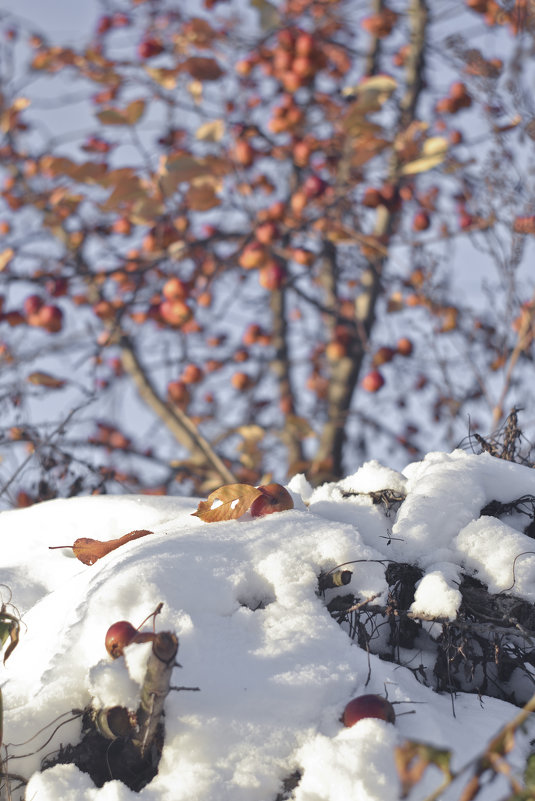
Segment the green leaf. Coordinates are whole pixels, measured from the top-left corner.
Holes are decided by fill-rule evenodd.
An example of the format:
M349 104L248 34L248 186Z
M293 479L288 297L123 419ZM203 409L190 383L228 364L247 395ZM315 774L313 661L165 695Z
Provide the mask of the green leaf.
M12 621L8 620L0 620L0 648L3 647L10 634L11 629L13 625L14 625Z
M526 762L526 765L524 773L524 780L527 788L531 790L535 790L535 752L528 755Z

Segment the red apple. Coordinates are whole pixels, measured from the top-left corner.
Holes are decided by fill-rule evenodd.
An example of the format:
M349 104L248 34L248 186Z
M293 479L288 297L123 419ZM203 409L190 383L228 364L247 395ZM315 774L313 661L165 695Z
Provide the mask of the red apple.
M24 299L23 306L24 311L27 316L36 315L44 305L44 302L40 295L35 294L31 294Z
M101 35L108 31L112 26L112 18L107 15L101 17L98 21L96 30L98 35Z
M138 57L142 60L148 59L160 54L164 49L163 44L157 39L151 37L140 42L138 46Z
M286 272L283 266L279 262L272 260L260 268L259 273L259 282L262 287L271 291L278 290L284 285L286 278Z
M191 310L183 300L179 299L175 299L173 300L166 300L161 303L159 307L159 311L162 319L168 324L172 326L179 327L183 325L191 319L192 315Z
M173 276L167 280L163 287L162 292L166 299L170 300L174 300L178 299L182 300L188 296L189 288L185 282L176 276Z
M430 218L428 212L422 209L417 212L416 213L413 219L412 227L414 231L423 231L428 229L430 225Z
M58 306L46 304L42 306L38 313L40 325L51 333L56 333L60 331L62 327L63 317L63 312Z
M238 140L234 147L233 153L235 161L239 164L245 167L251 166L255 157L255 152L249 141L245 140Z
M294 508L293 500L289 492L281 485L276 483L266 485L262 485L258 487L262 494L255 499L251 505L250 510L252 517L260 517L277 512L288 510Z
M122 620L111 625L106 633L105 644L106 649L114 660L122 655L125 647L133 643L142 643L154 641L156 634L152 632L141 632L134 628L132 624L128 621Z
M297 36L295 43L295 52L300 56L310 56L314 49L314 38L310 33L306 32L300 32Z
M373 694L366 694L352 699L346 706L343 713L342 720L344 726L351 727L360 720L367 718L378 718L390 723L394 724L396 717L394 709L392 705L388 700L381 696Z
M410 339L403 337L398 340L397 345L397 353L401 355L406 357L411 355L413 350L413 345Z
M326 182L316 174L313 173L308 176L305 181L303 187L303 191L308 199L312 199L319 196L324 193L327 186Z
M381 373L377 370L372 370L363 378L361 384L363 389L369 392L374 393L380 390L385 382L383 377Z
M389 362L392 361L396 351L392 348L387 346L381 346L376 352L373 357L372 362L375 367L376 367Z
M252 380L250 376L243 372L235 372L231 378L231 383L234 389L240 391L244 391L250 388L252 384Z

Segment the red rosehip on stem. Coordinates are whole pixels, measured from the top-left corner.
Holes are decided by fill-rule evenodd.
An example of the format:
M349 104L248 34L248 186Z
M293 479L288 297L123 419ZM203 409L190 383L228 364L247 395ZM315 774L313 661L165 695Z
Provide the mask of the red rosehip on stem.
M273 482L272 484L264 485L258 487L262 494L256 498L251 505L250 510L252 517L260 517L277 512L288 510L294 508L293 500L289 492L281 485Z
M393 724L395 723L396 716L393 706L388 700L381 696L373 694L366 694L352 699L345 707L342 717L342 721L345 727L350 727L359 721L366 718L377 718Z
M153 641L156 635L152 632L139 632L129 621L121 620L111 625L106 633L105 642L106 649L113 659L120 657L127 646L133 643L140 643Z

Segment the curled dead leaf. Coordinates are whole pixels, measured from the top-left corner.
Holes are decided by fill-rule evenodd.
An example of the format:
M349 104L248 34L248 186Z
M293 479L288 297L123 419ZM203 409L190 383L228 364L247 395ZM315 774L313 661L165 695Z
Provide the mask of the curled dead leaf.
M192 514L207 522L215 522L236 519L242 516L250 507L254 500L262 494L260 490L251 485L238 483L223 486L211 493L206 500L200 502L197 510Z
M49 546L49 549L67 548L71 547L76 558L84 564L91 565L107 554L128 542L135 540L153 533L155 533L149 530L135 530L126 534L119 538L107 541L102 541L90 538L79 538L74 542L72 546Z
M43 386L52 389L60 389L64 387L66 383L66 381L44 372L36 371L28 375L26 379L29 383L39 386Z

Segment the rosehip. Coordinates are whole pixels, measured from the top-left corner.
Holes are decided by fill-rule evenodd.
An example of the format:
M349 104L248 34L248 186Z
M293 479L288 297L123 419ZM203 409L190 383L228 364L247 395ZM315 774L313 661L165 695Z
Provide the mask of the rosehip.
M293 500L289 492L281 485L276 483L266 485L262 485L258 487L262 494L256 498L251 505L250 512L252 517L260 517L277 512L288 510L294 508Z
M367 694L352 699L346 706L343 713L342 720L344 726L350 727L362 719L367 718L377 718L393 724L396 718L395 712L391 703L386 699L381 696L373 694Z

